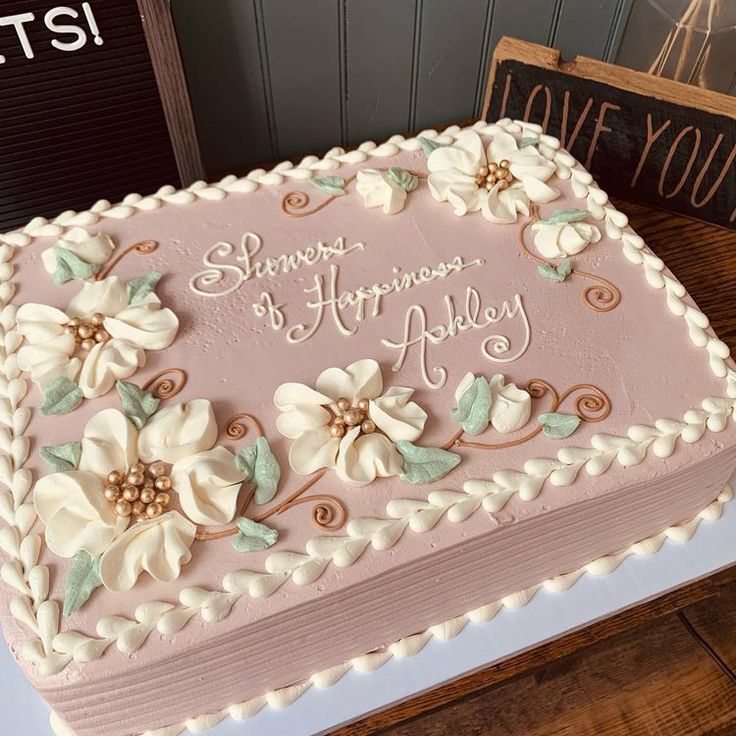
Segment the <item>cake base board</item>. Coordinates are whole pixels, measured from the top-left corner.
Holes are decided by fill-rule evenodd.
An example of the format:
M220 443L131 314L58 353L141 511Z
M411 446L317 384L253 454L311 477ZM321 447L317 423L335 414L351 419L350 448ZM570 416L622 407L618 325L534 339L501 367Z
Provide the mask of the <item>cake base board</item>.
M565 635L715 573L736 563L736 547L731 543L736 535L736 503L736 499L725 504L721 518L716 521L702 521L691 539L683 543L667 540L657 553L648 557L630 555L613 572L602 576L584 575L568 590L557 593L541 588L527 605L518 609L503 608L492 620L481 624L470 623L455 637L445 642L433 637L416 655L400 660L394 657L374 672L362 673L351 669L334 686L324 689L310 688L292 704L282 709L266 708L245 721L225 720L206 732L210 736L282 736L314 736L350 723L468 674ZM3 702L15 704L13 708L4 710L7 733L34 736L50 733L48 707L26 681L5 647L0 647L0 680L3 684Z

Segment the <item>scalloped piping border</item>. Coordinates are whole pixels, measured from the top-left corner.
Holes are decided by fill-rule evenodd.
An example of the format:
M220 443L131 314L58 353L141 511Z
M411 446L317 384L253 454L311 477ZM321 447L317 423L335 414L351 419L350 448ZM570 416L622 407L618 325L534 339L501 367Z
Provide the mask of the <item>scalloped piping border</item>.
M736 374L727 365L729 348L709 331L708 317L685 301L686 291L677 280L664 273L665 265L628 226L628 218L609 204L607 194L593 183L592 176L551 136L544 135L538 125L504 119L491 125L481 121L470 127L481 134L532 132L539 137L539 150L556 165L559 178L570 179L574 195L585 200L593 218L604 222L608 237L622 240L624 254L630 262L643 266L647 281L653 288L664 289L669 311L685 320L692 343L707 350L712 373L727 380L727 398L705 398L700 409L688 410L681 421L658 419L653 427L635 424L624 437L602 434L592 437L591 448L562 448L555 459L537 458L526 461L523 472L508 470L497 471L491 480L466 481L462 491L432 491L425 500L394 499L385 508L389 519L356 519L349 523L346 537L317 537L307 542L306 553L276 552L266 560L266 572L238 571L224 576L223 592L187 587L180 592L179 605L154 602L137 607L134 620L111 616L97 622L98 639L72 631L60 633L59 604L48 599L49 569L38 563L42 541L39 535L29 533L36 516L32 504L25 502L31 488L31 474L25 467L30 443L23 436L31 411L19 406L28 388L18 369L15 354L21 340L15 329L15 308L10 302L14 294L12 255L15 248L28 246L35 238L60 236L67 227L92 225L104 218L123 219L170 204L188 204L199 198L219 201L232 192L247 192L293 179L305 180L315 172L421 149L420 136L449 144L462 129L453 125L441 133L430 129L409 140L397 134L381 145L368 142L350 152L334 148L322 159L309 155L296 166L287 161L268 172L257 170L242 178L227 177L214 186L200 182L180 191L165 186L149 198L131 194L116 206L103 199L86 212L64 212L52 221L37 217L23 229L0 236L0 480L11 492L0 492L0 515L9 525L0 529L0 548L10 557L0 567L0 578L20 593L10 602L11 615L30 629L37 638L25 642L20 655L37 666L42 675L56 674L73 661L82 664L99 658L114 641L123 653L132 653L142 646L154 629L170 634L180 631L197 613L206 624L225 619L236 601L246 593L254 597L268 596L289 579L300 586L314 582L331 563L341 567L353 564L370 544L376 550L390 549L408 528L420 534L434 527L445 515L453 523L461 523L482 506L488 512L497 511L517 492L522 500L534 499L548 480L554 486L570 485L583 467L591 475L601 475L616 460L625 467L643 462L650 446L657 457L669 457L678 439L695 443L707 431L723 431L736 406Z
M261 696L237 703L217 712L189 719L180 724L145 732L139 736L178 736L187 730L194 734L200 734L212 728L228 717L240 721L254 716L265 707L282 708L292 704L312 686L322 689L333 686L351 669L364 673L377 670L394 657L401 660L414 656L432 639L446 641L455 638L469 622L480 624L491 621L502 608L517 609L527 605L542 587L550 592L561 593L569 589L586 574L598 577L612 573L630 556L648 557L657 553L668 539L681 544L691 539L702 521L716 521L722 516L724 506L734 498L730 487L726 486L713 501L688 522L669 527L660 533L632 545L620 553L601 557L573 572L551 578L526 590L515 593L429 628L425 631L399 640L380 650L350 660L315 674L308 679L290 686L271 691ZM73 732L53 711L50 720L52 730L56 736L74 736Z

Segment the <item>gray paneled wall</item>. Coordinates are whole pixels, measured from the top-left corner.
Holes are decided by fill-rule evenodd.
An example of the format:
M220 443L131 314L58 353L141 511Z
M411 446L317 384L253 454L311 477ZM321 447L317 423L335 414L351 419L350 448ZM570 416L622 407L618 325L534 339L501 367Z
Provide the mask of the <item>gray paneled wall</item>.
M476 117L480 112L491 53L501 35L510 35L559 47L567 58L579 54L610 60L615 58L633 0L206 0L171 0L206 165L211 177L262 163L322 151L334 145L350 146L367 139L380 140L395 132L404 132Z

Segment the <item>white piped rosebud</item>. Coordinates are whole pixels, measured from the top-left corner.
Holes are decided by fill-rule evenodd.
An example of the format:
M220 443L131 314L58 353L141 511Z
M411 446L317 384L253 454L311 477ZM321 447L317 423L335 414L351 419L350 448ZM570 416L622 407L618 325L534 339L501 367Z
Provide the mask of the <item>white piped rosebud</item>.
M41 256L44 267L51 275L55 272L57 264L56 251L57 246L65 248L86 263L94 265L101 265L107 262L115 247L111 239L105 233L99 233L91 236L84 228L73 228L50 248L44 251Z
M366 169L358 172L356 188L358 192L363 198L364 206L368 208L382 207L385 214L396 214L404 208L407 193L405 189L389 177L387 173L372 169Z
M546 258L561 258L578 254L590 244L598 242L601 237L600 231L596 226L583 222L576 222L553 224L538 222L533 224L531 228L535 231L534 240L535 246L541 255Z

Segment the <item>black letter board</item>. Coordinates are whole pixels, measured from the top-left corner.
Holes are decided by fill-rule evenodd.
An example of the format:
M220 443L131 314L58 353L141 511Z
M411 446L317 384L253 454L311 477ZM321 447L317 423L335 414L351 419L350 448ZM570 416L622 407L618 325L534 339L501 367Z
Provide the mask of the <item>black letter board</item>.
M726 228L736 228L736 98L582 57L563 64L556 50L504 37L495 50L485 109L489 121L506 116L539 123L583 163L610 194L688 215Z
M68 209L86 209L102 198L117 202L130 192L151 193L164 184L181 185L177 163L136 0L67 0L1 0L0 15L0 231L26 223L35 216L52 216Z

